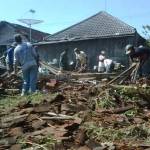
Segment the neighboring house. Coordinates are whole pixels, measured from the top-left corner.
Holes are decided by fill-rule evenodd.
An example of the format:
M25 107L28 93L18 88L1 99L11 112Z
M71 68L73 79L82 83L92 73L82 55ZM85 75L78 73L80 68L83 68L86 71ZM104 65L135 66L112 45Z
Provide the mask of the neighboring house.
M128 64L128 60L125 54L124 48L128 43L132 44L136 46L143 44L145 40L137 33L136 29L107 13L102 11L93 16L78 23L72 26L45 38L45 40L36 44L39 46L39 51L40 55L43 59L47 61L51 61L54 57L58 59L60 54L65 48L69 48L70 54L70 60L74 57L73 50L73 49L77 47L87 53L89 60L89 64L91 68L95 65L97 65L97 58L100 53L101 50L105 50L108 56L124 64Z
M26 41L27 35L29 38L29 28L16 24L10 23L5 21L1 21L0 24L0 54L1 54L6 50L7 46L11 44L13 41L14 43L14 35L17 34L21 34ZM50 34L39 31L32 29L32 42L38 42L43 40L45 36L51 35Z

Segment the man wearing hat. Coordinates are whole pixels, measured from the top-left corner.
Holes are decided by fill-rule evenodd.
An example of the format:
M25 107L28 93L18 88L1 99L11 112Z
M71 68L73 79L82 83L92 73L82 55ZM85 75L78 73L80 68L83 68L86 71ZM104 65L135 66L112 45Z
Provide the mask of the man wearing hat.
M9 74L12 72L13 72L13 64L14 54L14 50L17 45L16 41L15 43L14 41L8 49L7 48L6 55L6 60L5 58L6 63L6 67Z
M87 69L87 54L86 56L85 52L81 51L77 48L76 49L75 47L74 52L76 56L76 67L74 68L78 69L78 72L85 72Z
M126 53L128 56L129 54L129 58L130 56L132 62L136 59L138 59L139 63L140 61L139 70L139 75L141 78L143 71L142 73L142 68L146 61L149 59L150 55L150 49L145 47L134 47L133 45L129 44L125 47Z

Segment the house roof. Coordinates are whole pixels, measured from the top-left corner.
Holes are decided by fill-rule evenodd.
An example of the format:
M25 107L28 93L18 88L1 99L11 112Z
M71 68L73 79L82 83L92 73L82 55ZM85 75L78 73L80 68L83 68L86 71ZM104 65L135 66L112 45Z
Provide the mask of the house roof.
M115 17L114 17L106 12L102 11L95 15L76 24L61 31L49 36L45 38L45 41L60 41L67 40L72 41L76 39L81 40L96 38L116 37L118 37L128 35L133 35L136 31L136 29L127 24Z
M0 45L7 45L13 42L14 40L14 35L16 34L20 34L24 37L27 38L24 36L29 35L29 28L27 27L25 27L21 25L10 23L5 21L1 21L0 24ZM45 37L51 34L46 33L36 30L32 29L32 42L35 42L42 41L44 38Z

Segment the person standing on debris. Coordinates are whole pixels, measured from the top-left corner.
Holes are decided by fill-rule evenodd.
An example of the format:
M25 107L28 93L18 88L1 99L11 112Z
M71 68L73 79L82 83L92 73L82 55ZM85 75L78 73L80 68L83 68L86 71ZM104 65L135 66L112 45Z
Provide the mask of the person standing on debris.
M69 69L68 55L68 49L65 49L60 55L60 59L59 66L61 71L65 70L68 71Z
M98 72L104 72L105 70L104 59L105 61L105 51L101 51L100 55L99 56L98 70Z
M139 63L140 62L138 70L139 72L139 76L142 77L143 73L143 66L148 59L149 59L150 55L150 50L149 48L141 47L135 47L132 45L128 44L125 48L126 52L126 54L130 56L132 62L134 62L135 59L138 59Z
M112 59L104 59L104 64L106 71L106 73L111 73L114 69L115 64L114 63Z
M15 43L14 41L8 49L7 48L6 55L6 59L5 59L7 71L9 75L12 71L13 73L13 69L14 55L14 50L17 45L16 41Z
M76 64L75 69L79 71L77 72L85 72L87 69L87 54L86 56L85 52L81 51L77 48L76 49L75 47L74 52L76 56Z
M38 71L38 66L37 62L38 58L38 55L32 45L28 42L23 42L20 34L16 34L18 35L15 35L15 41L16 41L18 45L17 46L14 50L14 72L16 75L17 71L17 66L20 65L22 70L23 76L23 84L21 96L25 95L29 92L29 88L31 93L32 93L36 91L36 87Z

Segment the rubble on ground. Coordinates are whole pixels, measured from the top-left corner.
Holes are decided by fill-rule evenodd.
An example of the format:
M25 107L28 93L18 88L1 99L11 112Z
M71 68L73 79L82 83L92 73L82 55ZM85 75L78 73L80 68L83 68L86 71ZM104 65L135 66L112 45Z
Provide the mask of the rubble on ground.
M32 102L32 96L20 97L21 99L16 105L16 106L10 109L2 108L0 111L0 150L22 150L37 149L52 150L50 149L59 150L70 150L68 149L77 150L127 150L131 149L136 150L150 149L150 105L149 99L150 95L150 80L144 78L137 81L137 84L133 84L119 85L114 84L105 86L108 81L106 80L101 81L82 80L82 82L78 80L70 80L67 82L60 81L44 77L39 80L38 86L42 93L37 102ZM1 95L2 99L7 95L12 97L12 102L14 94L16 94L15 89L20 89L21 79L15 76L11 77L12 78L7 77L0 79ZM7 90L12 89L14 90Z

